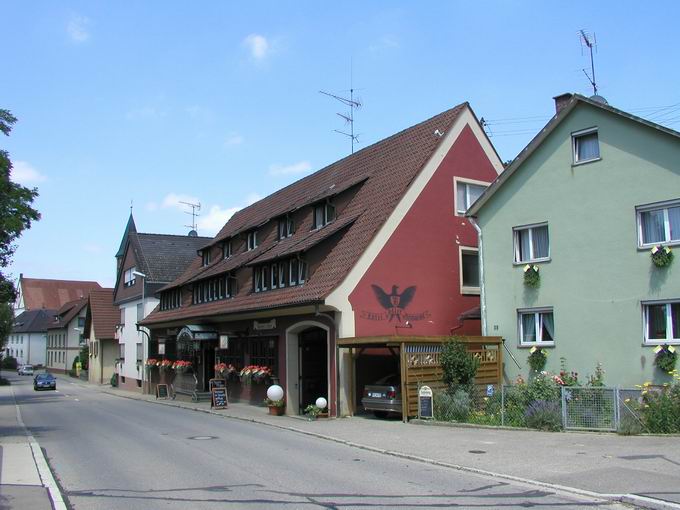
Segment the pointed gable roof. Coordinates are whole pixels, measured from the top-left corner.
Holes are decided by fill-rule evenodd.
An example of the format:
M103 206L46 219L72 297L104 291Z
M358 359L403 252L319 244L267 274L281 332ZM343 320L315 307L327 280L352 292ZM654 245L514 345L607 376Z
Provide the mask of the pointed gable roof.
M125 249L129 235L137 232L132 212L131 212L122 238L120 243L119 248L115 256L116 258L124 256Z
M91 338L91 329L93 328L98 339L115 339L116 326L120 320L120 309L113 304L114 289L110 288L106 288L91 292L89 296L84 332L85 338Z
M88 296L74 300L64 304L57 312L54 317L54 319L47 327L47 329L58 329L66 327L71 320L79 314L81 310L85 307L88 301Z
M25 310L46 309L58 309L63 305L68 302L88 295L91 290L101 288L98 282L90 281L55 280L49 279L26 278L22 276L19 283Z
M195 306L163 311L157 309L142 322L150 324L189 317L214 315L321 302L342 281L397 205L419 173L436 152L444 138L438 133L447 133L461 113L470 107L467 103L463 103L382 140L336 162L280 190L234 214L210 244L216 244L225 239L259 226L279 216L315 203L342 190L357 186L356 193L335 221L322 229L334 229L334 223L346 228L334 233L338 241L304 285L280 289L275 292L253 293L244 288L233 299L217 301ZM265 252L275 248L278 242L273 233L254 250L237 255L207 268L202 267L200 257L196 257L182 277L165 288L172 288L206 276L219 266L222 272L236 268L236 259L243 266L262 254L261 260L267 259ZM287 243L292 244L306 234L300 228Z
M35 310L30 310L23 312L15 318L12 329L12 333L38 333L47 331L47 326L53 321L56 310L40 309Z

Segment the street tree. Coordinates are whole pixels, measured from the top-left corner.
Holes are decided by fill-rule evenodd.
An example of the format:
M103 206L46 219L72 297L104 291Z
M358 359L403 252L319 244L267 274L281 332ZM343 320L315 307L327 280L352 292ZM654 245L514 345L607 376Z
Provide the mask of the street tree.
M7 305L11 310L11 304L16 298L16 290L13 283L4 270L10 263L16 248L16 242L24 230L30 228L32 222L40 219L40 213L31 206L38 195L37 188L30 189L11 181L12 164L8 152L0 149L0 305ZM0 108L0 131L8 137L12 128L17 119L7 110ZM0 346L5 344L6 336L1 336L5 329L0 325ZM1 313L0 316L5 317L6 313Z

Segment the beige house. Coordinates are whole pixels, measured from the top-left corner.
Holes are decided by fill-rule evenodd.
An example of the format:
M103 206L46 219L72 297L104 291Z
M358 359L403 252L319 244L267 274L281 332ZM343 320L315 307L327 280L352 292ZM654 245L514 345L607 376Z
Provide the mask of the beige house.
M116 335L116 327L119 317L118 308L113 305L113 289L93 290L89 296L85 317L84 334L89 349L88 370L88 382L96 384L104 384L109 382L115 371L115 365L119 350Z
M85 321L85 308L88 301L86 297L65 303L58 311L54 318L47 327L47 341L46 366L52 372L67 373L72 369L74 360L79 354L80 350L85 344L83 333Z

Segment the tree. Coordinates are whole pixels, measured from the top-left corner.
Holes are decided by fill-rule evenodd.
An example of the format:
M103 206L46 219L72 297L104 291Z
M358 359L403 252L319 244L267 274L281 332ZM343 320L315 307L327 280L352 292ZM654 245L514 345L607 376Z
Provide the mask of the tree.
M7 340L11 332L14 322L14 317L12 305L9 303L0 303L0 353L4 351Z
M479 366L479 360L467 351L465 344L455 337L451 337L443 346L441 354L441 363L443 371L443 381L448 387L452 395L459 389L462 389L468 392L472 390L476 373Z
M31 206L38 195L37 188L30 189L11 181L12 162L7 151L0 150L0 303L13 303L16 298L16 290L12 281L1 270L8 266L16 249L16 242L23 231L31 227L31 222L40 220L40 213ZM0 109L0 131L8 137L13 125L17 120L8 110ZM0 336L0 341L4 340Z

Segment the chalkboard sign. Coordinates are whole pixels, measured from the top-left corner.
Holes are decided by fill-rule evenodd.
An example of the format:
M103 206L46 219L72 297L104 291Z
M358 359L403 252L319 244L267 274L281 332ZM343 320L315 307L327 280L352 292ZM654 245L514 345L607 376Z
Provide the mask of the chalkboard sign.
M418 395L418 399L419 417L429 419L433 418L433 392L429 386L422 386L419 390Z
M217 409L222 409L226 408L228 403L227 400L227 393L226 388L222 387L223 388L213 388L211 392L212 394L211 407Z
M168 385L166 384L158 384L156 387L156 398L159 399L167 399L168 397Z
M214 378L209 380L209 391L212 391L212 389L217 388L225 388L226 386L226 382L224 379L218 378Z

